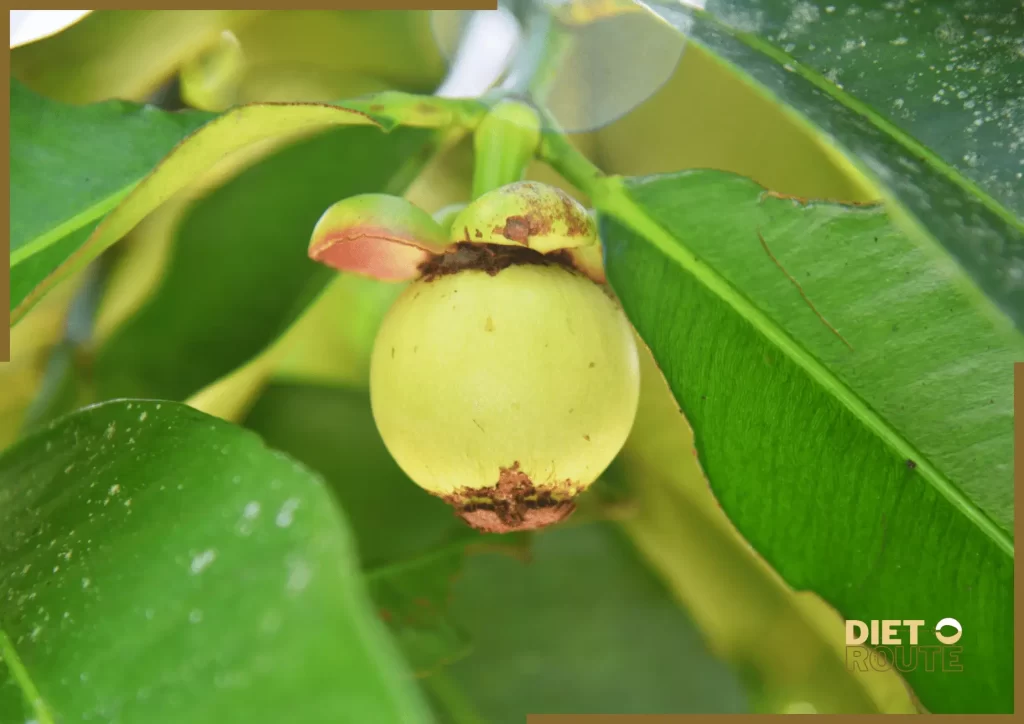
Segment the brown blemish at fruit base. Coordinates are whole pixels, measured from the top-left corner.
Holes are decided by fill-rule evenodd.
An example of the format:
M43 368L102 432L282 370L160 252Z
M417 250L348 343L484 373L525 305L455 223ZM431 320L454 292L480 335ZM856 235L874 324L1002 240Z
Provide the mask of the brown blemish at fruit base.
M515 462L511 467L501 468L497 484L491 487L472 489L466 488L442 498L454 507L457 515L473 528L486 533L506 533L539 529L566 519L575 510L574 495L574 485L568 480L550 487L536 488L528 475L520 470L519 463Z
M470 269L482 271L493 277L504 269L514 265L560 266L576 273L570 255L563 251L543 254L527 248L495 244L483 244L468 242L458 242L453 251L431 257L419 266L423 280L428 282L441 277Z

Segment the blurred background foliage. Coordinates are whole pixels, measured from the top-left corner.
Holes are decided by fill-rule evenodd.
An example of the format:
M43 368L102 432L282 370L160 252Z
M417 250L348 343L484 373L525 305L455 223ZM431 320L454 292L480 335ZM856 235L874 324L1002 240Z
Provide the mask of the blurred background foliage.
M433 144L419 132L382 137L371 129L348 129L259 146L225 161L156 211L90 270L65 283L12 330L13 362L0 366L0 446L12 443L24 428L90 402L126 395L186 399L195 407L247 426L326 477L356 532L362 565L384 618L444 721L520 721L527 711L783 711L914 712L913 699L897 675L845 671L841 617L813 595L791 591L736 532L716 504L693 452L691 432L645 348L641 413L626 449L568 525L520 541L474 534L402 476L375 432L366 391L369 353L377 326L401 286L325 273L305 259L307 237L321 210L356 187L345 180L377 174L372 186L396 190L431 212L469 198L472 163L470 142ZM297 100L325 102L384 89L431 93L445 77L446 60L435 44L426 13L299 11L96 12L58 35L13 50L11 73L39 93L74 104L117 98L220 110L236 103ZM604 171L631 176L704 167L736 172L780 193L856 201L873 201L877 193L787 115L697 47L688 47L665 84L629 114L571 140ZM581 195L549 169L536 162L528 175ZM258 263L260 281L235 284ZM257 253L276 245L288 254Z

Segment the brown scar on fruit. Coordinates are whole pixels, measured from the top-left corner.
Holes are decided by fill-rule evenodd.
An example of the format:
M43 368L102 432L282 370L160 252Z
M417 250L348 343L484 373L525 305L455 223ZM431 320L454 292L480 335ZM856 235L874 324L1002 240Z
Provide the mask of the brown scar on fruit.
M557 188L558 201L542 200L535 195L524 198L527 208L523 214L506 217L504 226L495 226L492 231L511 241L528 246L530 237L549 234L555 221L564 221L566 228L565 233L567 237L587 236L590 232L589 217L580 214L572 197ZM531 189L536 187L526 184Z
M572 199L566 195L562 196L563 213L567 226L566 234L570 237L587 235L589 231L589 226L586 218L581 216L575 212L575 208Z
M492 233L501 234L504 238L528 247L530 237L544 234L550 231L552 224L551 218L535 211L531 211L524 215L508 216L503 227L495 226Z
M499 481L492 487L471 489L465 488L442 498L455 509L456 514L474 529L489 533L507 533L539 529L565 520L577 508L573 499L577 487L569 480L541 488L535 486L529 476L522 472L517 460L512 466L500 468Z

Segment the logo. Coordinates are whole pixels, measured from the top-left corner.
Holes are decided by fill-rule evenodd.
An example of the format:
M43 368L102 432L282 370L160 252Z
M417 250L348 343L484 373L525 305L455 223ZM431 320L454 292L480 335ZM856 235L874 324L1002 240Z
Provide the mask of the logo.
M964 670L960 658L964 647L955 645L962 638L963 627L956 619L947 617L940 620L931 628L925 628L925 620L874 620L868 621L846 620L846 665L849 670L869 671L886 671L895 669L901 673L921 669L928 671L957 672ZM867 648L864 644L870 644L872 648Z

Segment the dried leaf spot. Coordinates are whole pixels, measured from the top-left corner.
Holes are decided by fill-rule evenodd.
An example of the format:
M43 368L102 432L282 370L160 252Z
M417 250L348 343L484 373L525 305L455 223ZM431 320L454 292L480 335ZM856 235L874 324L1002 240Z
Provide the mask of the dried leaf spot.
M489 332L493 332L495 328L494 322L489 315L486 319L484 326L485 331Z

